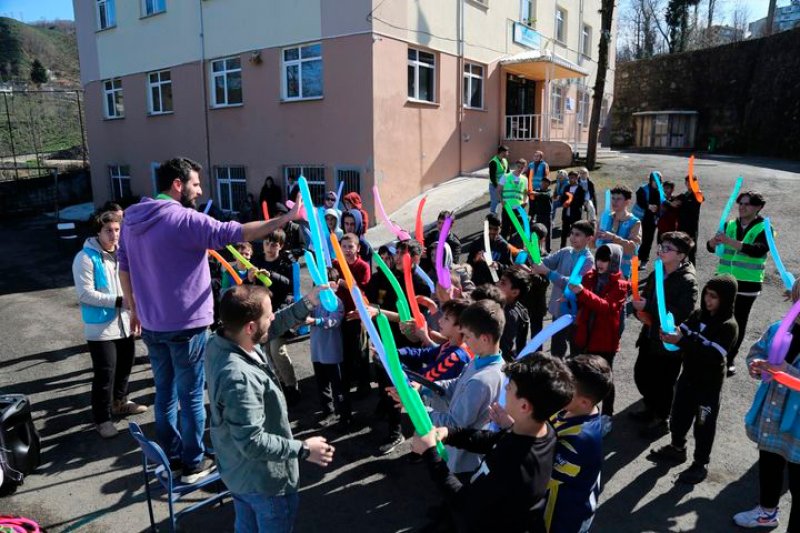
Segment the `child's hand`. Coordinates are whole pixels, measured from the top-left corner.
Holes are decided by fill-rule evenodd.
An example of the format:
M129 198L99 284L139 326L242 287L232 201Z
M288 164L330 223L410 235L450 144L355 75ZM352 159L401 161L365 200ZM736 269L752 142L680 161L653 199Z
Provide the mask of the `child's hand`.
M638 311L643 311L645 307L646 303L646 299L642 298L638 299L640 300L633 300L632 303L633 308Z
M498 402L493 402L489 408L489 419L502 429L508 429L514 424L514 420Z
M305 320L305 325L312 326L316 324L316 319L310 316L307 316Z
M683 335L680 329L677 329L673 334L667 334L662 331L660 333L660 338L661 340L670 344L676 344L682 339Z
M767 360L761 359L754 359L749 366L749 372L752 378L761 379L762 373L767 374L766 381L772 380L771 372L784 372L788 366L786 362L782 360L781 364L777 365L770 364Z
M345 321L360 320L360 317L357 310L353 310L346 313L345 317Z
M582 285L583 284L569 284L568 287L573 293L577 295L577 294L581 293L584 289Z
M414 435L411 446L414 453L421 455L427 450L436 446L437 440L437 428L430 431L430 432L423 436Z
M546 276L549 272L550 271L547 267L542 264L534 264L532 267L533 272L540 275L544 275Z
M413 342L417 342L421 340L419 336L415 333L417 332L415 321L413 319L406 321L401 321L399 325L400 332L407 338Z
M435 291L437 300L441 303L443 303L452 299L453 299L452 293L453 289L452 285L450 290L445 289L437 281Z
M385 388L387 393L395 402L395 407L399 410L403 407L398 393L396 388L391 386Z

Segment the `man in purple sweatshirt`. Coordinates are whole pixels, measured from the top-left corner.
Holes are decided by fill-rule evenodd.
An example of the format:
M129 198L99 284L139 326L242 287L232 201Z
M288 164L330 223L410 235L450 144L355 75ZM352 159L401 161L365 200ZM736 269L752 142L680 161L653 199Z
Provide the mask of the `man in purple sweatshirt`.
M203 435L205 423L204 397L204 355L209 326L213 319L213 302L207 250L221 248L228 244L260 239L297 217L300 201L289 214L264 222L250 222L243 225L237 222L220 222L195 210L195 202L202 194L199 176L201 165L187 158L175 158L165 162L157 169L157 182L160 193L155 199L146 198L126 210L119 251L120 277L125 301L130 303L131 327L135 333L140 332L149 352L156 390L155 409L156 439L170 459L173 471L182 470L181 482L193 484L214 470L214 462L204 457ZM180 430L178 422L178 405L180 405Z

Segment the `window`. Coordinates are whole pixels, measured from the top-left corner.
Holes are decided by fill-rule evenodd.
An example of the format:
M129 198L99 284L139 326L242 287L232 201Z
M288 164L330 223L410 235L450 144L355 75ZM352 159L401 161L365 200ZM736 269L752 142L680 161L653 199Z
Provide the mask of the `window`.
M132 196L131 189L130 169L128 165L109 165L109 173L111 181L112 196L113 200L120 200Z
M337 188L342 181L344 181L344 185L342 191L342 196L350 192L355 192L361 195L361 172L360 168L352 167L337 167L336 172L336 184Z
M225 166L223 167L215 167L215 173L217 184L217 191L221 210L228 211L236 212L247 198L246 175L245 168L241 166Z
M222 107L242 104L243 98L242 92L241 59L237 57L222 59L211 61L212 79L212 107Z
M144 16L148 16L164 12L166 11L166 0L142 0L142 9Z
M551 90L551 117L554 121L561 122L563 121L564 102L564 86L553 84Z
M530 26L535 26L535 0L521 0L521 13L520 18L521 22Z
M567 37L566 31L567 29L567 11L557 6L555 14L555 37L557 41L562 43L566 43Z
M298 47L283 49L283 75L282 86L283 98L287 100L323 97L323 66L321 52L321 44L317 43Z
M96 12L98 29L102 30L116 26L116 19L115 0L96 0Z
M578 96L578 120L580 124L584 127L588 127L590 116L590 112L591 102L590 95L588 91L579 91Z
M322 205L326 192L325 169L324 165L286 165L284 168L284 176L286 191L290 191L289 182L290 178L295 184L301 175L306 178L313 201L315 205Z
M476 109L483 109L483 79L484 67L476 64L469 63L465 63L464 70L464 107Z
M149 110L150 114L159 114L172 113L173 107L171 73L168 69L164 71L154 72L148 74L148 90Z
M427 52L410 48L408 51L408 98L414 100L430 102L435 102L435 58L434 54Z
M108 119L124 118L124 108L122 88L122 83L121 79L117 78L115 79L106 80L103 82L105 107L105 117Z
M591 57L592 45L592 31L591 27L587 25L583 25L582 29L581 38L581 53L586 57Z

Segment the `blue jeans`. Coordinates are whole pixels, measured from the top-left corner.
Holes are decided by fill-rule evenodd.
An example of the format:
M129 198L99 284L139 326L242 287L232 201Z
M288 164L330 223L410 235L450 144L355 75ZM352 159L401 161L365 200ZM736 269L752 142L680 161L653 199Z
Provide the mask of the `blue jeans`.
M178 331L162 332L143 330L142 337L147 346L154 378L156 393L154 410L155 418L156 439L170 460L180 459L184 466L191 468L202 462L204 451L203 436L205 425L204 392L205 377L204 372L204 358L208 332L206 327ZM178 426L178 405L180 405L180 430Z
M232 494L235 511L235 533L291 533L294 527L299 501L299 494L295 493L279 496L267 496L260 493Z
M491 213L495 213L496 210L499 203L499 197L497 187L490 182L489 187L490 205L489 209Z

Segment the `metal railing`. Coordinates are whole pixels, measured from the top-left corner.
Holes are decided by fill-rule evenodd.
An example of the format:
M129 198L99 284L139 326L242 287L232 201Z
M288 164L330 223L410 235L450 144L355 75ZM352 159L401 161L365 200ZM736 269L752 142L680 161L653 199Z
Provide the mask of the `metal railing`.
M535 114L528 114L524 115L506 115L505 120L505 140L537 140L541 139L541 115Z

